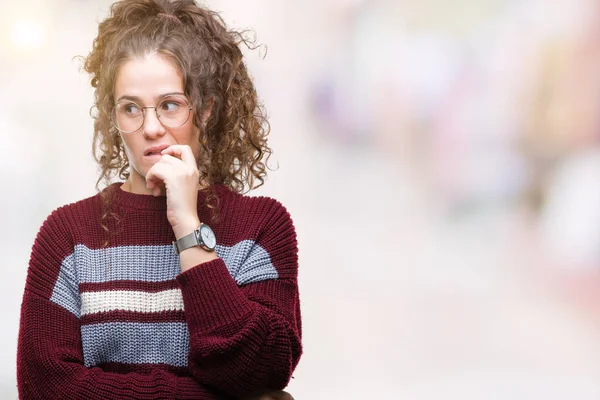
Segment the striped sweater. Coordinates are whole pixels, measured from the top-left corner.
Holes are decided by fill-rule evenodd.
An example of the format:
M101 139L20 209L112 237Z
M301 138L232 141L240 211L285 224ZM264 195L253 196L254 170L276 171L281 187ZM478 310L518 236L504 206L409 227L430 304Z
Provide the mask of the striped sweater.
M105 188L116 194L112 207L121 220L108 219L109 236L101 226L102 202L99 195L57 209L44 221L33 246L21 310L17 365L18 390L21 399L219 399L239 398L268 389L282 389L287 385L301 354L301 327L297 280L297 247L295 231L289 214L281 204L271 198L242 196L221 185L215 186L220 202L220 222L211 225L217 239L217 259L201 264L181 273L179 259L172 246L174 235L166 216L166 198L124 192L117 183ZM198 192L199 220L209 223L211 214L202 204L205 193Z

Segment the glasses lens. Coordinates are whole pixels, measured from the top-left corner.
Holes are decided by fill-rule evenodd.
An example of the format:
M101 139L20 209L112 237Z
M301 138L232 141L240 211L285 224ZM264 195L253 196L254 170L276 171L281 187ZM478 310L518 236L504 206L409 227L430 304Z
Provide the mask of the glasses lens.
M137 131L143 124L144 117L142 108L134 102L127 100L122 100L115 105L112 114L112 121L116 128L125 133Z
M172 95L164 98L157 106L157 115L162 124L168 127L179 127L186 123L190 115L190 108L189 104L184 96L176 95Z

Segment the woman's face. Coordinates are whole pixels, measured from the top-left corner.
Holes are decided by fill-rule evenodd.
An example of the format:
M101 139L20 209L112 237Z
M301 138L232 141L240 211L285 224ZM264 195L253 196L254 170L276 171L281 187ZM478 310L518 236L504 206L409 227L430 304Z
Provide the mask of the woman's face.
M156 150L156 146L169 146L175 144L189 145L197 159L201 148L198 141L199 129L193 124L193 110L183 125L174 128L166 126L158 119L154 108L148 108L144 110L145 116L142 126L136 131L129 133L121 133L126 155L130 165L130 182L132 190L138 192L147 192L146 187L145 177L150 168L160 159L160 155L149 153L152 149ZM163 99L168 100L175 94L184 95L183 81L178 71L169 61L155 53L139 58L129 60L120 67L115 84L114 97L115 104L122 100L131 100L141 107L156 107ZM142 112L128 102L123 113ZM161 110L165 111L174 106L169 103L163 103ZM168 117L162 117L164 123Z

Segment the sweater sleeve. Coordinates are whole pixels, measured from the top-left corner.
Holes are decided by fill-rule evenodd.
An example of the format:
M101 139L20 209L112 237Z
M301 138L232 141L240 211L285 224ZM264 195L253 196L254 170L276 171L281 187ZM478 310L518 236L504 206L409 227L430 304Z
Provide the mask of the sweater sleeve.
M134 373L122 374L107 372L97 367L88 368L84 364L79 319L74 313L53 301L54 286L64 257L74 248L65 225L55 211L44 223L37 236L32 250L25 289L22 303L17 355L17 375L19 398L23 400L36 399L56 399L60 398L93 400L98 399L215 399L213 395L192 377L180 377L163 370L152 370L149 374ZM77 288L73 287L62 292L62 296L75 295Z
M200 382L213 386L229 394L241 397L251 395L264 390L281 390L287 385L302 353L301 340L301 327L297 278L298 263L296 234L290 216L281 205L264 226L255 243L269 255L257 261L256 257L249 257L242 265L240 269L242 275L254 269L259 278L250 283L240 285L232 275L222 258L198 265L180 274L177 278L182 291L188 328L190 332L190 349L188 367ZM259 275L265 271L264 262L275 267L278 276L264 278Z

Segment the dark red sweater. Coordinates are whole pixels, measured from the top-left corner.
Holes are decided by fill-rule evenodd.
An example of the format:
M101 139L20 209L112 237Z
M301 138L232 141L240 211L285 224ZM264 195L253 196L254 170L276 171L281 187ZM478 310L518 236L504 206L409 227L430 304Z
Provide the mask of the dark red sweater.
M216 236L219 259L198 265L181 274L179 260L171 245L174 235L166 216L166 198L127 193L114 184L105 189L115 192L113 207L121 221L109 220L110 242L105 247L106 234L100 224L102 205L99 195L57 209L44 222L33 245L21 313L17 365L18 388L21 399L220 399L244 397L267 389L282 389L287 385L301 355L301 327L297 281L297 245L295 231L289 214L281 204L271 198L243 196L218 185L221 222L210 224L210 211L202 206L204 194L199 192L199 219L212 226Z

